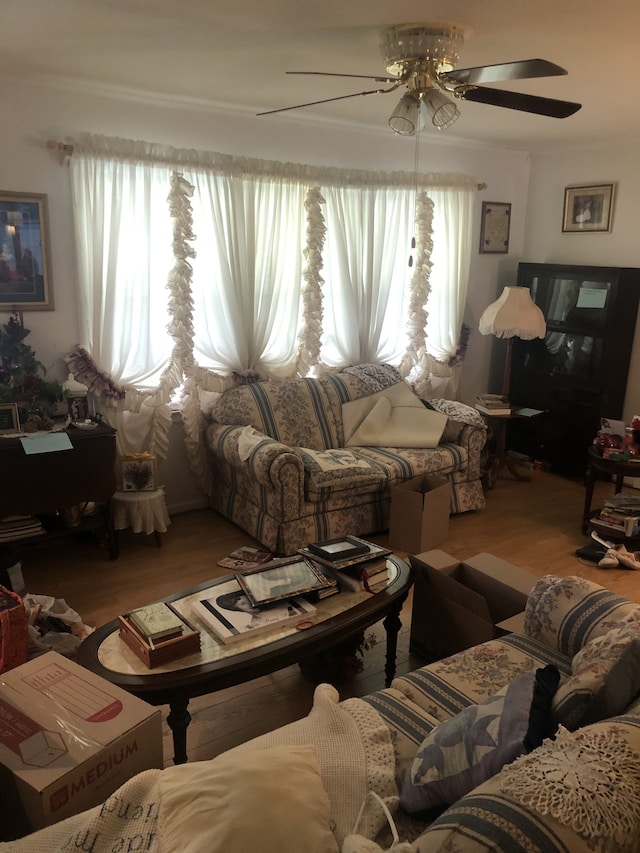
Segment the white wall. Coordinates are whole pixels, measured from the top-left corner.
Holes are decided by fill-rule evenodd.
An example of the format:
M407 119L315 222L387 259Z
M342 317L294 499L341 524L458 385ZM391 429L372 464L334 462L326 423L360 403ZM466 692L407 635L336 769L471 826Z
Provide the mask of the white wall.
M640 171L638 167L638 145L630 143L619 144L612 142L610 146L547 152L532 156L524 261L640 268L640 238L638 230L638 199L640 195ZM612 229L610 233L561 233L565 186L574 185L595 185L612 182L616 184ZM640 316L635 335L623 415L628 424L632 416L640 411Z
M16 82L3 89L4 124L0 140L0 190L48 194L55 311L25 313L25 325L33 331L27 340L52 377L65 378L62 358L78 340L77 278L74 260L74 239L68 169L59 165L57 153L46 148L47 140L65 141L83 131L267 159L388 171L414 169L414 141L397 137L387 128L350 128L318 122L313 116L265 117L260 118L160 102L126 101L76 90L36 87ZM493 338L484 338L476 331L480 314L506 284L513 283L524 243L529 160L525 152L467 145L435 132L422 135L419 164L422 172L466 172L489 186L477 195L474 246L478 245L482 200L512 202L512 220L509 255L481 255L474 251L465 319L474 329L462 375L459 398L468 402L487 387ZM184 458L175 451L175 464L163 464L169 506L187 506L190 499L184 492ZM172 436L172 447L180 446L176 436ZM0 323L7 319L0 311Z

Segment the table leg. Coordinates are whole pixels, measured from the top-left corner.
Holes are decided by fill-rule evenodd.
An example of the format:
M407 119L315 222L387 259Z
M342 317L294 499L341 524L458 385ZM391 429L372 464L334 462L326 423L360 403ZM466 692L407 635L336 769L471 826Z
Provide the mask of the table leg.
M383 620L383 625L386 632L386 648L385 671L385 686L389 687L395 675L396 669L397 644L398 634L402 624L400 618L400 614L405 597L394 603L392 608Z
M585 498L582 523L582 533L587 534L595 481L595 472L591 465L588 465L585 474Z
M170 712L167 718L167 722L172 731L174 748L174 764L182 764L188 761L186 745L187 735L187 729L191 720L191 717L188 711L188 699L181 699L170 702Z

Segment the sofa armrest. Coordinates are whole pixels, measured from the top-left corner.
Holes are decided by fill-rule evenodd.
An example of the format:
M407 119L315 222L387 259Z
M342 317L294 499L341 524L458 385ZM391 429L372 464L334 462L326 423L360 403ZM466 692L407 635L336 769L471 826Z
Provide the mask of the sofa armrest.
M467 452L468 466L467 475L469 480L480 479L482 451L486 443L487 433L487 426L485 421L477 410L465 404L445 399L432 399L426 402L427 406L446 415L448 419L440 443L451 443L465 448Z
M280 489L285 481L289 487L296 479L299 483L299 492L301 497L304 483L304 468L301 456L293 449L261 433L255 433L253 446L248 456L240 451L239 444L246 427L241 425L228 425L212 424L208 431L208 443L211 451L221 457L235 469L249 474L262 485L274 489Z
M640 604L635 603L593 582L577 576L561 577L549 574L538 579L527 600L524 627L526 635L572 658L588 641L631 619L640 617Z

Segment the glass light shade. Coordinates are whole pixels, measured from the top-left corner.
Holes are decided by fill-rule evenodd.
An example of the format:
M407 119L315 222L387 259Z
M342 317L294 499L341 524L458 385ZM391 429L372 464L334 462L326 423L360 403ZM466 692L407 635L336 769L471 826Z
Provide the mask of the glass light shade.
M380 46L388 73L398 76L402 75L408 62L425 61L432 61L436 63L439 71L450 71L457 62L464 43L464 31L459 27L447 24L404 24L389 28L381 34Z
M420 111L420 101L408 92L402 97L388 120L388 124L396 134L410 136L415 134L416 130L420 129L421 114Z
M526 340L531 340L535 338L544 338L546 333L546 325L543 311L532 301L529 289L525 287L505 287L500 297L485 309L479 321L479 331L484 335L492 334L500 338L507 338L516 337Z
M431 119L433 125L439 130L443 130L449 127L459 118L460 114L457 105L438 89L431 89L423 96L423 101L425 108Z

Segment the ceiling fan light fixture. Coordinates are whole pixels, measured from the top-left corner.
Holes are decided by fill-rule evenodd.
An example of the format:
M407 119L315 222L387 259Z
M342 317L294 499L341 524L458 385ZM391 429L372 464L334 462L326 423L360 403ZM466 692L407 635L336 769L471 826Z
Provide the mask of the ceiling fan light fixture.
M450 127L459 118L460 114L459 110L456 104L443 93L439 90L434 88L425 93L423 97L423 101L424 107L428 114L434 127L438 130L442 131Z
M450 24L418 24L414 23L395 26L383 31L380 38L380 46L388 73L399 77L403 75L411 63L430 61L436 64L439 72L451 71L459 59L460 52L464 44L464 33L461 27Z
M388 120L389 127L398 135L411 136L415 134L421 127L421 122L423 118L421 111L421 102L412 93L406 93L400 100Z

